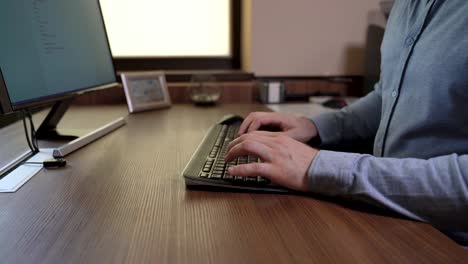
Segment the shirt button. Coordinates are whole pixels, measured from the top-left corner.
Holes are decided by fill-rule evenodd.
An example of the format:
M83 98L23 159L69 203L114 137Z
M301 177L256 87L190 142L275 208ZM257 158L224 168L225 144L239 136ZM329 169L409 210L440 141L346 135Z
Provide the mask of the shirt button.
M408 37L405 42L408 46L410 46L414 44L414 40L415 41L413 37Z
M391 94L392 97L396 97L397 95L397 91L393 90Z

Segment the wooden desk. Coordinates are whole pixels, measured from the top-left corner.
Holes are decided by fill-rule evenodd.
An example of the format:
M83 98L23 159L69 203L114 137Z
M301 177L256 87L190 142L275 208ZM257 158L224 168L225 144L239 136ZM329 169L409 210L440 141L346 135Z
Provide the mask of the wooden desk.
M171 109L143 113L129 116L127 125L67 157L69 166L60 170L43 170L14 194L0 194L0 263L7 263L346 263L468 263L468 253L435 229L426 224L347 209L337 204L306 197L290 195L206 192L186 190L181 172L210 125L227 113L246 114L251 111L265 109L260 105L226 105L214 108L196 108L190 105L175 105ZM66 115L63 126L90 127L126 113L125 106L75 108ZM21 129L14 137L23 137Z

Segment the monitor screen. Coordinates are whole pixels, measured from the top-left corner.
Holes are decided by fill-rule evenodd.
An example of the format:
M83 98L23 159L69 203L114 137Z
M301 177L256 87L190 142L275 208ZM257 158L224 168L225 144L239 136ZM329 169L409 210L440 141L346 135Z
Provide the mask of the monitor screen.
M77 1L67 0L1 0L0 5L0 69L7 95L13 110L17 110L27 105L31 105L88 89L115 83L116 79L112 58L98 0L81 0Z

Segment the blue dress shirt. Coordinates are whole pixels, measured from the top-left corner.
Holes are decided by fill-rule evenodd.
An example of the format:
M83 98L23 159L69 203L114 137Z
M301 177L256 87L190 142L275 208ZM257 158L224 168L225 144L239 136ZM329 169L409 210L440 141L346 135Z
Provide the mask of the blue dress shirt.
M390 15L381 49L382 56L381 77L373 92L341 111L310 117L317 127L322 144L355 142L375 137L373 155L336 152L321 150L315 158L308 171L310 191L333 196L341 196L360 200L388 208L413 219L428 222L464 243L468 242L468 0L396 0Z

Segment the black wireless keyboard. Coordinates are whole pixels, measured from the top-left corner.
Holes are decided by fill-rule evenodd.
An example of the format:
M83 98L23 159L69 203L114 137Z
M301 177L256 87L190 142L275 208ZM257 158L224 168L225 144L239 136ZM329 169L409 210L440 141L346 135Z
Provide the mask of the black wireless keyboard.
M230 166L256 162L261 162L257 157L249 156L242 156L228 163L225 162L225 157L228 145L236 136L243 119L238 116L231 115L226 116L213 126L210 129L193 155L183 172L187 187L217 187L212 190L224 189L222 188L257 191L264 191L285 192L288 190L273 184L267 179L259 176L243 177L229 174L227 170Z

